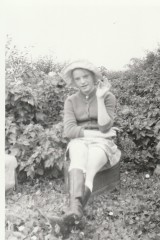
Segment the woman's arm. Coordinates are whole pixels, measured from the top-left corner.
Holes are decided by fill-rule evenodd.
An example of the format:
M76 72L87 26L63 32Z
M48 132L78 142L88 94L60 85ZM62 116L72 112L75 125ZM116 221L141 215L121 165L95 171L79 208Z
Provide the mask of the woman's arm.
M83 127L81 126L77 126L77 123L73 108L72 102L70 97L68 97L65 102L64 107L64 135L68 138L72 139L74 138L83 137L84 135L83 131Z
M113 125L114 114L116 101L115 97L110 91L109 93L110 88L110 84L105 84L104 86L100 83L97 89L97 94L96 92L97 97L98 111L98 118L99 130L102 132L107 132Z
M98 122L99 126L103 126L108 125L109 128L111 125L111 118L108 113L105 105L104 99L100 98L97 98L98 112Z
M104 133L98 130L86 130L82 127L84 126L77 126L77 123L73 108L72 102L70 98L70 97L66 99L64 106L64 132L65 136L71 139L75 138L84 137L99 137L104 138L116 136L116 132L115 130L111 130L106 133Z
M111 128L107 133L104 133L98 130L85 130L83 131L84 135L84 137L89 138L93 138L91 137L95 138L97 137L98 138L106 138L115 137L116 135L116 130Z

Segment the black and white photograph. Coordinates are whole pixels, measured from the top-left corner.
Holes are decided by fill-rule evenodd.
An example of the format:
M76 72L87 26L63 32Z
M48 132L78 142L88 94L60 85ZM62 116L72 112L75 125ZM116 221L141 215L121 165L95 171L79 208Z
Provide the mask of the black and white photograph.
M4 219L2 226L5 240L155 240L160 240L160 4L156 1L74 0L17 0L11 1L7 0L4 5L4 30L5 34L4 53L5 57L4 92L4 147L3 152L5 157L0 160L4 165L1 170L4 176L4 209Z

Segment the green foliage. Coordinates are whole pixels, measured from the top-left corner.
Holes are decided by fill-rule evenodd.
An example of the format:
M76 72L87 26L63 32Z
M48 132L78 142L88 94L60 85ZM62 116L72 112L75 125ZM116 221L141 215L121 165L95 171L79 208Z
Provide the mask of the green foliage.
M127 71L119 73L119 77L114 78L111 76L107 75L109 79L111 79L114 91L117 98L117 113L116 124L122 128L123 132L121 136L123 140L122 145L126 145L128 141L133 142L133 154L130 155L130 159L134 159L135 162L144 166L142 167L152 168L155 164L157 158L158 160L158 156L156 153L155 148L157 144L160 139L160 48L155 53L149 52L143 60L137 59L132 59Z
M6 45L6 152L12 154L17 157L19 164L19 172L25 172L29 176L33 178L36 174L41 175L45 174L57 177L62 169L63 156L65 151L66 141L62 136L63 128L62 120L63 118L63 107L65 98L69 95L75 92L75 90L68 89L61 77L60 72L65 63L61 64L56 62L50 57L41 58L36 62L30 62L27 53L19 52L12 44L11 39L8 38ZM155 148L160 140L160 48L155 53L149 52L145 59L132 59L127 71L121 72L110 72L104 67L100 68L103 76L106 76L112 81L113 91L117 99L117 116L114 123L122 129L122 133L120 133L118 145L121 148L124 161L132 161L144 167L152 168L159 157L156 153Z
M11 42L9 38L6 49L6 103L5 101L6 109L6 152L14 155L17 159L19 163L19 172L26 172L26 175L32 178L36 175L50 174L50 176L57 177L62 169L63 156L65 151L66 141L62 136L63 129L62 119L64 98L69 94L69 90L64 88L64 83L58 74L58 73L51 77L35 68L35 64L27 62L26 54L20 53L15 46L11 46Z
M63 129L62 131L63 126L62 123L55 124L50 128L44 129L40 124L34 124L24 125L18 128L17 128L16 124L11 123L7 130L6 137L7 141L6 147L12 155L16 156L20 163L19 167L19 171L25 171L27 175L32 178L36 175L41 175L45 174L45 170L56 167L57 171L52 171L51 174L54 177L58 177L59 172L62 171L64 154L66 146L66 141L62 135Z
M67 63L59 63L54 59L52 55L48 56L44 56L40 58L36 61L34 65L37 70L37 71L41 71L45 73L46 74L50 74L48 73L53 72L55 74L61 72L61 71L65 65Z

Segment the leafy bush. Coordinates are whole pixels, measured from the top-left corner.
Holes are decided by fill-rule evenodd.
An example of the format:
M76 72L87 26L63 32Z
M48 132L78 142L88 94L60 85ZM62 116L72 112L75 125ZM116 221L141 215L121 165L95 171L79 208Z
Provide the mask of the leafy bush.
M114 92L117 98L117 113L116 124L121 127L123 131L122 138L122 145L124 146L128 141L132 142L133 150L133 154L130 155L130 158L134 160L138 164L148 168L153 168L159 156L156 153L155 148L157 144L160 139L160 49L159 47L155 53L149 52L143 60L137 59L132 59L127 71L119 73L119 77L113 78L112 75L107 75L112 82Z
M15 46L11 46L11 41L9 38L6 45L6 152L15 155L19 163L19 171L32 178L36 175L41 175L46 174L51 176L58 177L61 172L63 163L63 159L67 141L63 136L63 126L62 122L64 101L67 96L75 92L75 89L70 89L66 87L60 75L60 71L65 64L60 64L55 62L49 58L40 59L36 62L28 62L27 53L19 52ZM108 77L112 81L113 91L117 98L117 115L115 124L122 129L117 145L121 148L124 161L132 161L143 167L152 168L159 157L156 153L155 148L160 139L160 57L160 48L154 53L148 53L145 59L132 59L127 71L123 72L110 72L104 67L99 68L103 75Z
M8 92L6 102L6 151L16 156L19 161L20 166L19 171L23 170L27 172L27 175L32 177L36 174L42 175L45 168L49 168L55 166L60 170L62 169L62 158L64 154L65 139L62 138L62 127L60 111L62 110L64 102L60 101L59 92L54 90L48 89L49 94L45 97L43 93L41 95L41 99L39 96L34 90L29 87L26 87L22 84L14 84L14 87L10 90L8 86ZM48 102L53 100L52 109L49 108L50 106ZM58 120L59 124L55 124ZM47 109L47 102L49 107ZM42 100L44 99L47 101Z
M62 136L63 129L62 120L64 98L69 94L69 90L64 88L64 83L57 72L52 78L42 71L36 69L34 64L29 62L25 54L18 51L15 46L12 47L9 38L6 49L6 118L6 152L15 155L19 163L19 172L26 172L26 175L33 178L36 174L41 175L45 174L45 170L49 172L51 168L50 175L57 177L62 169L62 162L66 144L66 140Z
M57 59L54 59L52 55L48 56L44 56L39 58L34 64L34 65L38 72L42 72L41 71L45 73L46 74L52 73L57 74L62 70L66 63L60 63L55 60Z

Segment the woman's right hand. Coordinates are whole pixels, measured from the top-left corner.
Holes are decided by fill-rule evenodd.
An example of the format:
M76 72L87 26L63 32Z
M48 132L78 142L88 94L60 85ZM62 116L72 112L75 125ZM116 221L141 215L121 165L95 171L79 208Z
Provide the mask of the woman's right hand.
M97 98L101 99L105 97L108 92L110 91L111 85L107 78L105 79L102 80L104 81L100 80L98 81L98 85L96 94Z
M117 132L121 132L122 130L116 127L112 127L107 133L104 133L105 137L116 137L117 133Z
M104 138L116 137L117 133L116 134L116 130L111 128L108 132L104 133L102 133Z

